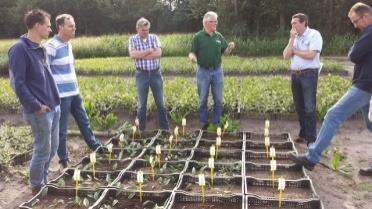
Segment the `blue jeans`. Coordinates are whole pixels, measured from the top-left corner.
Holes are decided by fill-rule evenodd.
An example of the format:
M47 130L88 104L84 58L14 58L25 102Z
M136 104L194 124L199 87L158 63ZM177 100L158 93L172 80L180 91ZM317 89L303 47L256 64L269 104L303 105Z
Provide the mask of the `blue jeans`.
M371 98L371 94L356 87L352 86L343 96L340 100L329 109L326 115L318 136L315 142L310 146L308 151L306 155L307 159L314 163L319 162L321 157L322 152L328 147L335 133L343 122L353 114L359 110L361 110L367 127L372 132L372 122L368 121L368 116L369 102Z
M213 110L213 118L212 123L216 124L220 123L220 119L222 114L223 106L222 104L223 100L223 91L224 85L223 81L224 77L222 68L218 67L217 69L211 70L203 68L199 66L197 73L197 85L199 100L199 117L200 123L202 127L208 124L208 106L209 88L211 91L214 103Z
M314 71L308 72L301 74L292 74L291 79L292 80L291 84L292 94L296 112L297 112L300 125L300 129L299 136L306 139L310 143L315 141L316 137L316 97L317 89L318 73L315 69Z
M61 114L59 128L59 142L58 151L57 151L60 161L64 161L68 160L67 139L67 135L69 118L70 112L74 118L85 141L91 150L97 149L101 144L95 137L90 126L90 123L81 98L80 94L78 95L61 98Z
M135 74L137 90L139 102L138 106L137 115L139 122L139 128L141 131L145 130L146 124L147 101L149 89L150 87L151 89L157 109L159 123L160 125L160 129L169 130L169 125L167 117L167 111L164 103L163 86L163 79L160 70L153 71L149 71L137 70Z
M24 118L31 127L32 133L34 138L33 149L32 157L30 165L30 182L32 187L38 187L43 185L48 182L48 171L50 163L56 152L58 147L58 136L59 128L60 110L60 106L57 107L46 113L39 114L37 113L24 113Z

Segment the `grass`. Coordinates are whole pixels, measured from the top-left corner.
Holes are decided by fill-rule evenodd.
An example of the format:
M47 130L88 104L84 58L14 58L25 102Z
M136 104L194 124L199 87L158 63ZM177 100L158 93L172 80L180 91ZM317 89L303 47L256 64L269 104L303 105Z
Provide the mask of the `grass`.
M288 73L289 66L289 62L277 57L255 58L244 58L235 56L223 57L223 66L225 74L234 75L249 75L272 74L284 74ZM127 57L113 57L107 58L84 59L76 60L76 70L78 74L83 75L129 75L134 73L134 64L133 60ZM161 59L162 71L164 75L195 75L196 69L196 65L191 64L187 57L165 57ZM323 59L324 66L323 73L342 73L344 69L343 63L327 59Z
M290 87L290 83L289 78L271 76L267 77L226 77L224 87L224 111L232 112L237 99L241 102L241 111L244 113L253 112L267 114L276 113L280 114L287 113L294 113L294 109ZM136 98L137 96L134 78L124 78L109 76L104 77L79 77L79 85L84 98L85 103L89 103L102 112L126 112L131 113L136 110L137 102ZM198 102L195 78L171 77L164 77L164 92L166 104L169 110L174 109L182 110L182 112L197 112L197 108ZM319 80L317 100L318 101L317 108L318 118L322 119L327 111L346 91L350 84L350 80L337 76L327 76ZM10 88L8 80L1 78L0 83L1 88L5 90L0 92L0 106L1 110L6 112L19 110L20 106L14 94ZM154 113L156 109L154 103L152 96L150 94L148 105L149 112Z
M105 35L93 37L78 37L72 40L73 49L76 58L112 57L117 57L128 56L128 43L129 37L134 34L115 34L113 35ZM236 49L233 50L233 55L245 57L250 56L258 57L261 56L280 56L288 41L288 37L272 39L266 38L237 37L234 36L230 37L226 37L227 41L234 41L236 44ZM176 56L187 56L191 48L191 41L193 34L190 33L186 34L175 33L173 34L161 34L159 35L163 51L163 57ZM336 35L329 40L324 40L323 50L322 55L345 55L352 43L357 37L351 34L347 34L342 36ZM0 40L0 55L6 55L9 48L15 39Z

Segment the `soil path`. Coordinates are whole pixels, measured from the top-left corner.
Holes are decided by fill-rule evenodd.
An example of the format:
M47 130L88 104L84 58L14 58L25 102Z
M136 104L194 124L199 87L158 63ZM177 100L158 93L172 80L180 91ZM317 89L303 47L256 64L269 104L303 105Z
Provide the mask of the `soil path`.
M346 158L341 163L351 171L349 175L342 174L341 172L335 171L323 165L319 165L311 172L307 172L313 182L315 189L322 201L325 209L366 209L371 208L372 202L372 177L362 177L358 175L359 167L372 162L372 155L370 151L372 148L372 133L369 132L361 120L350 120L345 123L334 138L329 150L333 150L336 146ZM32 196L27 183L27 178L28 165L24 165L11 168L10 174L0 176L0 209L7 209L16 208L23 202L29 200ZM279 120L270 122L270 131L273 133L280 133L289 132L294 139L297 135L298 129L298 123L293 120ZM77 163L81 157L89 153L83 140L78 137L74 137L69 140L70 153L72 163ZM240 123L242 131L263 132L264 120L249 119L243 118ZM60 173L56 157L51 167L50 178L57 177ZM326 165L330 162L331 151L327 151L321 162ZM303 144L295 144L300 153L306 152L306 146ZM148 124L149 129L158 127L156 120L151 119ZM187 123L192 125L191 129L196 129L198 126L197 120L193 119ZM322 125L319 123L318 128Z

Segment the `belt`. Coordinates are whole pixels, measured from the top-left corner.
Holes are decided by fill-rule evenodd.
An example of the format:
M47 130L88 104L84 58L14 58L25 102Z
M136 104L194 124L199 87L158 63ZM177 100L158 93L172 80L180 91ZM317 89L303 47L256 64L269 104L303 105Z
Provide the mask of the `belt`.
M216 70L220 68L220 65L216 66L200 66L198 67L203 68L207 70L212 70L210 71L215 70Z
M309 73L317 72L319 70L316 68L305 68L307 69L297 70L291 70L291 74L295 75L299 75Z
M159 68L153 69L151 70L139 68L136 68L137 71L148 72L155 72L159 71Z

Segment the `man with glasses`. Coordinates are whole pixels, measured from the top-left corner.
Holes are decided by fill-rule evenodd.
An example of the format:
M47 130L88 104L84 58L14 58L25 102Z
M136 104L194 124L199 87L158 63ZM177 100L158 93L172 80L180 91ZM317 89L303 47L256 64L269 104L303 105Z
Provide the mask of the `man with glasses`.
M199 118L202 130L206 130L209 124L208 119L208 105L209 88L211 90L214 102L213 124L219 124L222 113L223 87L223 73L221 65L221 58L222 54L229 55L235 47L234 42L227 43L222 34L216 31L218 20L217 21L218 16L215 12L209 11L204 15L203 22L204 29L195 34L192 40L192 47L189 56L190 62L198 64L197 79L197 86L199 98Z
M318 76L318 72L321 66L320 61L320 54L323 42L321 34L316 30L308 27L308 16L302 13L299 13L292 16L291 24L292 28L290 32L290 37L287 45L283 52L283 59L291 59L291 86L294 105L297 113L300 127L298 138L295 139L296 142L306 142L308 145L314 142L316 138L316 99Z
M304 166L307 170L312 170L319 161L323 152L329 145L335 133L344 121L359 110L362 111L367 128L372 132L372 122L367 119L372 92L372 25L372 8L364 3L357 3L351 7L348 15L351 22L354 26L362 31L362 35L360 37L353 45L350 49L348 55L349 59L355 64L354 68L354 72L352 80L352 85L339 101L330 108L327 113L315 143L310 146L308 152L304 155L300 155L290 154L290 159L297 164ZM359 170L360 175L372 176L372 163L369 167L363 168Z

